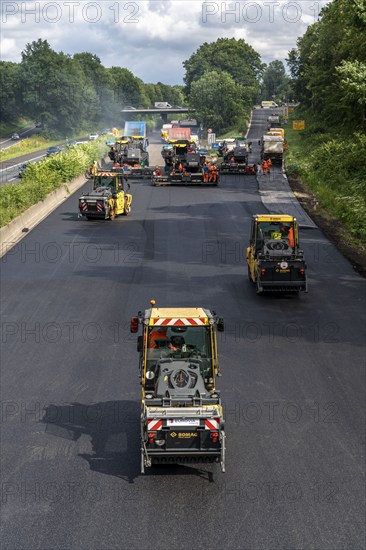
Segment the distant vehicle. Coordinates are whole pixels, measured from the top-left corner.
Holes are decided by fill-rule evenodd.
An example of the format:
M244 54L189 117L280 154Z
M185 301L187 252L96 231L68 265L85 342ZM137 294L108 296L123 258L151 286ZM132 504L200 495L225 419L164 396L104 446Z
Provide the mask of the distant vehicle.
M91 133L89 136L89 141L95 140L99 138L99 134L97 133Z
M273 101L262 101L261 104L261 108L277 108L278 106L278 104Z
M13 133L11 137L11 140L19 140L20 138L18 134L19 133Z
M78 145L78 142L75 140L71 140L67 142L67 147L72 147Z
M155 102L154 105L155 108L172 108L172 106L167 102Z
M125 106L124 105L123 110L136 110L136 107L129 105Z
M24 164L23 163L19 169L18 173L18 177L21 178L23 177L27 167L27 163Z
M61 148L58 146L51 146L47 151L46 156L48 157L53 155L58 154L62 152Z

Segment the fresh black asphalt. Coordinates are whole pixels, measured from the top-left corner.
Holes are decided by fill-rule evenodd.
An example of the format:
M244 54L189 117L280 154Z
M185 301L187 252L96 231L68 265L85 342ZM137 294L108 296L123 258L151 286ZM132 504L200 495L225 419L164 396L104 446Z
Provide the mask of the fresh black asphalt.
M139 550L148 548L173 549L250 550L273 549L309 550L362 549L365 544L365 490L364 481L365 437L365 284L360 276L318 229L301 230L301 238L308 265L309 293L296 297L279 295L257 296L247 277L245 258L252 213L265 213L254 176L222 178L218 188L152 187L148 181L132 182L133 206L132 216L111 221L89 221L77 219L77 194L73 195L1 259L1 326L2 330L1 411L2 506L1 547L5 549ZM140 475L139 427L140 393L136 336L129 333L129 318L148 305L153 297L160 306L200 306L212 308L225 319L226 331L217 338L222 376L218 381L226 413L227 473L223 475L217 465L161 466ZM260 137L261 124L255 124L251 137ZM264 112L258 118L265 124Z

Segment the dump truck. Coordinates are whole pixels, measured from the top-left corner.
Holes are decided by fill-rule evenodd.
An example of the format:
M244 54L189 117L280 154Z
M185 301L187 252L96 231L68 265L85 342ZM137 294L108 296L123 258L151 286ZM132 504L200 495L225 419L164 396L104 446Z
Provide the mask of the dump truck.
M225 426L220 394L216 387L216 378L221 375L219 370L216 331L224 331L224 321L213 311L200 307L174 308L159 308L152 299L150 307L131 318L130 329L132 333L140 332L137 341L137 350L139 354L139 368L142 388L141 405L141 472L145 474L145 469L157 464L167 464L179 462L220 462L221 470L225 473Z
M269 131L272 129L278 128L282 128L282 125L281 125L279 116L275 115L270 115L267 119L268 125L267 130Z
M126 216L131 213L132 195L125 191L131 189L124 174L115 170L106 172L98 170L93 177L93 187L91 192L83 194L79 199L79 216L88 219L107 219L114 220L116 216L122 214Z
M261 159L266 160L270 158L273 163L278 163L282 164L283 158L284 144L284 140L282 136L277 134L278 135L264 135L260 141L261 145Z
M282 127L278 126L280 127L273 127L268 130L266 134L267 135L271 136L275 136L279 135L280 136L284 139L285 131Z
M257 214L252 217L250 244L246 253L249 280L255 285L257 294L271 291L291 293L307 292L306 265L303 252L299 246L299 237L298 224L295 217L289 215Z

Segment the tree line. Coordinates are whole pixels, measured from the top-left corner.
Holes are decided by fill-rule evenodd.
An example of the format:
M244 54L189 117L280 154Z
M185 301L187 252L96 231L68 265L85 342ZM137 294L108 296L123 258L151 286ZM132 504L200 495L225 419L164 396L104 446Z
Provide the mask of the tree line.
M346 132L357 130L365 131L366 111L366 5L365 0L334 0L321 11L319 21L309 26L306 32L297 42L297 47L291 50L287 60L291 74L294 93L304 109L318 121L317 128L320 132L333 127Z
M118 67L107 68L103 66L99 57L91 53L79 53L72 56L54 51L46 40L39 39L27 45L22 53L21 63L0 62L0 113L2 122L11 122L22 116L41 122L46 128L65 134L71 134L85 128L117 124L121 119L120 109L125 105L151 107L155 101L167 101L171 104L181 105L185 100L182 86L172 86L161 83L153 84L146 84L126 68Z
M217 132L240 125L248 114L254 102L276 94L284 95L289 80L282 62L276 61L267 66L262 62L259 54L243 40L229 39L219 39L213 43L205 43L183 63L186 72L184 80L185 86L145 83L126 68L118 67L105 68L97 55L88 52L69 55L54 51L46 40L40 39L26 45L20 63L0 62L0 115L3 122L12 122L21 116L43 123L46 128L65 134L71 134L82 129L114 124L121 119L120 110L125 105L140 107L151 107L155 101L166 101L172 105L188 105L195 109L197 118L207 127L212 126Z

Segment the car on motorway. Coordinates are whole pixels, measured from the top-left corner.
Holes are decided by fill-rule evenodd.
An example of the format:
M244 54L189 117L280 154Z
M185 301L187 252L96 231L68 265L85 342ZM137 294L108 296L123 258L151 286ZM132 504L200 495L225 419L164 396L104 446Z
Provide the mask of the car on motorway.
M95 140L99 138L99 134L97 133L91 133L89 136L89 141L91 141Z
M23 177L28 165L29 164L25 163L21 165L18 172L18 177L21 178Z
M36 122L35 125L36 128L42 128L43 126L42 122Z
M48 148L46 155L48 157L53 155L58 154L62 152L61 148L58 146L52 146Z
M136 107L129 105L127 105L123 107L123 110L136 110Z
M19 140L20 138L18 133L13 133L11 137L11 140Z

